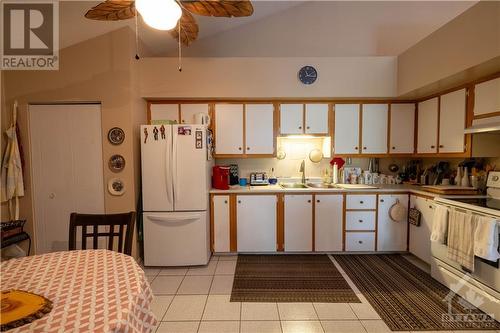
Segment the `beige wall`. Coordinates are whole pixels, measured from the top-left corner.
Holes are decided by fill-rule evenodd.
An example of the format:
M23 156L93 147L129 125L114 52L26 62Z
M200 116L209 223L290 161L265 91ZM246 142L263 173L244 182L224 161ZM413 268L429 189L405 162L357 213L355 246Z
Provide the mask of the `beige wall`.
M178 63L176 58L144 58L139 63L140 92L142 97L169 98L217 98L231 98L312 97L391 97L396 95L396 57L345 57L321 58L240 58L183 58L183 72L177 71ZM308 86L301 84L297 78L297 72L303 65L314 65L318 71L318 78L314 85Z
M33 221L32 196L30 185L30 150L28 137L27 108L29 103L42 102L48 103L90 101L102 102L102 138L107 138L107 131L115 125L124 129L126 136L124 143L118 146L111 145L107 139L103 140L104 182L107 188L107 180L118 175L108 170L107 163L110 156L117 153L123 155L127 162L126 167L118 176L124 180L127 187L125 194L119 197L112 196L105 190L105 209L107 213L130 211L136 209L138 175L137 171L138 149L135 145L134 129L141 120L134 111L144 107L140 103L132 82L133 78L132 72L135 50L133 34L129 28L124 28L64 49L60 53L60 71L4 71L4 86L6 102L9 107L16 98L19 102L19 124L27 163L25 173L26 195L21 201L22 218L27 218L27 230L33 232ZM2 132L5 128L3 120L6 110L2 109Z
M420 88L461 72L499 56L500 52L500 1L482 1L468 10L398 56L398 95L403 95Z

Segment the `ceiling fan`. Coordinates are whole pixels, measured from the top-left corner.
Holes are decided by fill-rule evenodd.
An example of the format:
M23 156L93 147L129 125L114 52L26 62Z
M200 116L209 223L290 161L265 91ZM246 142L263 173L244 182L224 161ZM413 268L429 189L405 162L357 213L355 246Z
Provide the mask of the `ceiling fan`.
M195 19L192 14L217 17L241 17L253 15L253 7L250 0L134 0L106 0L91 8L84 16L89 19L108 21L124 20L132 18L136 16L138 12L149 26L161 30L170 30L171 36L183 44L187 46L197 38L199 29Z

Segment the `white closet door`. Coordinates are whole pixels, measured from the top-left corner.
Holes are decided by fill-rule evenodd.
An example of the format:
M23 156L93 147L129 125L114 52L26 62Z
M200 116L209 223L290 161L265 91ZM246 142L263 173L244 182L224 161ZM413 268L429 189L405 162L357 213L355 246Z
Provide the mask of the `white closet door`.
M412 103L408 104L391 104L390 139L390 149L389 153L408 153L410 154L414 152L414 144L415 104Z
M71 212L88 213L104 213L104 197L101 119L100 105L92 104L80 105L29 105L29 116L31 151L36 254L68 249L68 241L69 219Z
M160 120L179 121L179 105L177 104L151 104L150 107L150 112L151 120Z
M388 104L364 104L362 111L362 153L387 153L387 143L388 121Z
M464 135L466 111L466 92L464 88L441 96L440 101L440 124L439 147L439 153L448 153L455 152L460 153L464 152L465 147L464 144Z
M335 109L334 150L334 154L355 154L359 153L359 104L336 104Z

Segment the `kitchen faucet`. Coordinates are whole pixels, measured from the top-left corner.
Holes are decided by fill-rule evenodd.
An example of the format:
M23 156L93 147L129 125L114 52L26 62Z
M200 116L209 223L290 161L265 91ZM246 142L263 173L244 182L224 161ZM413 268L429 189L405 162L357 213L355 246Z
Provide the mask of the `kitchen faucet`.
M304 184L306 183L305 172L305 161L304 159L301 163L299 170L302 174L302 178L301 183Z

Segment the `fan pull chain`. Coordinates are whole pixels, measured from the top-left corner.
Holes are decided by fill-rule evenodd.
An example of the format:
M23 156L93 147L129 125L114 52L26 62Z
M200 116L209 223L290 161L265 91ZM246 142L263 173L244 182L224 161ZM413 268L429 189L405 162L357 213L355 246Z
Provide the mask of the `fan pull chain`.
M182 72L182 56L181 35L181 19L179 19L178 26L178 32L179 36L178 41L178 61L179 63L178 68L179 72Z
M136 9L135 22L135 34L136 52L135 59L138 60L140 59L139 52L139 45L138 28L138 16L139 14Z

